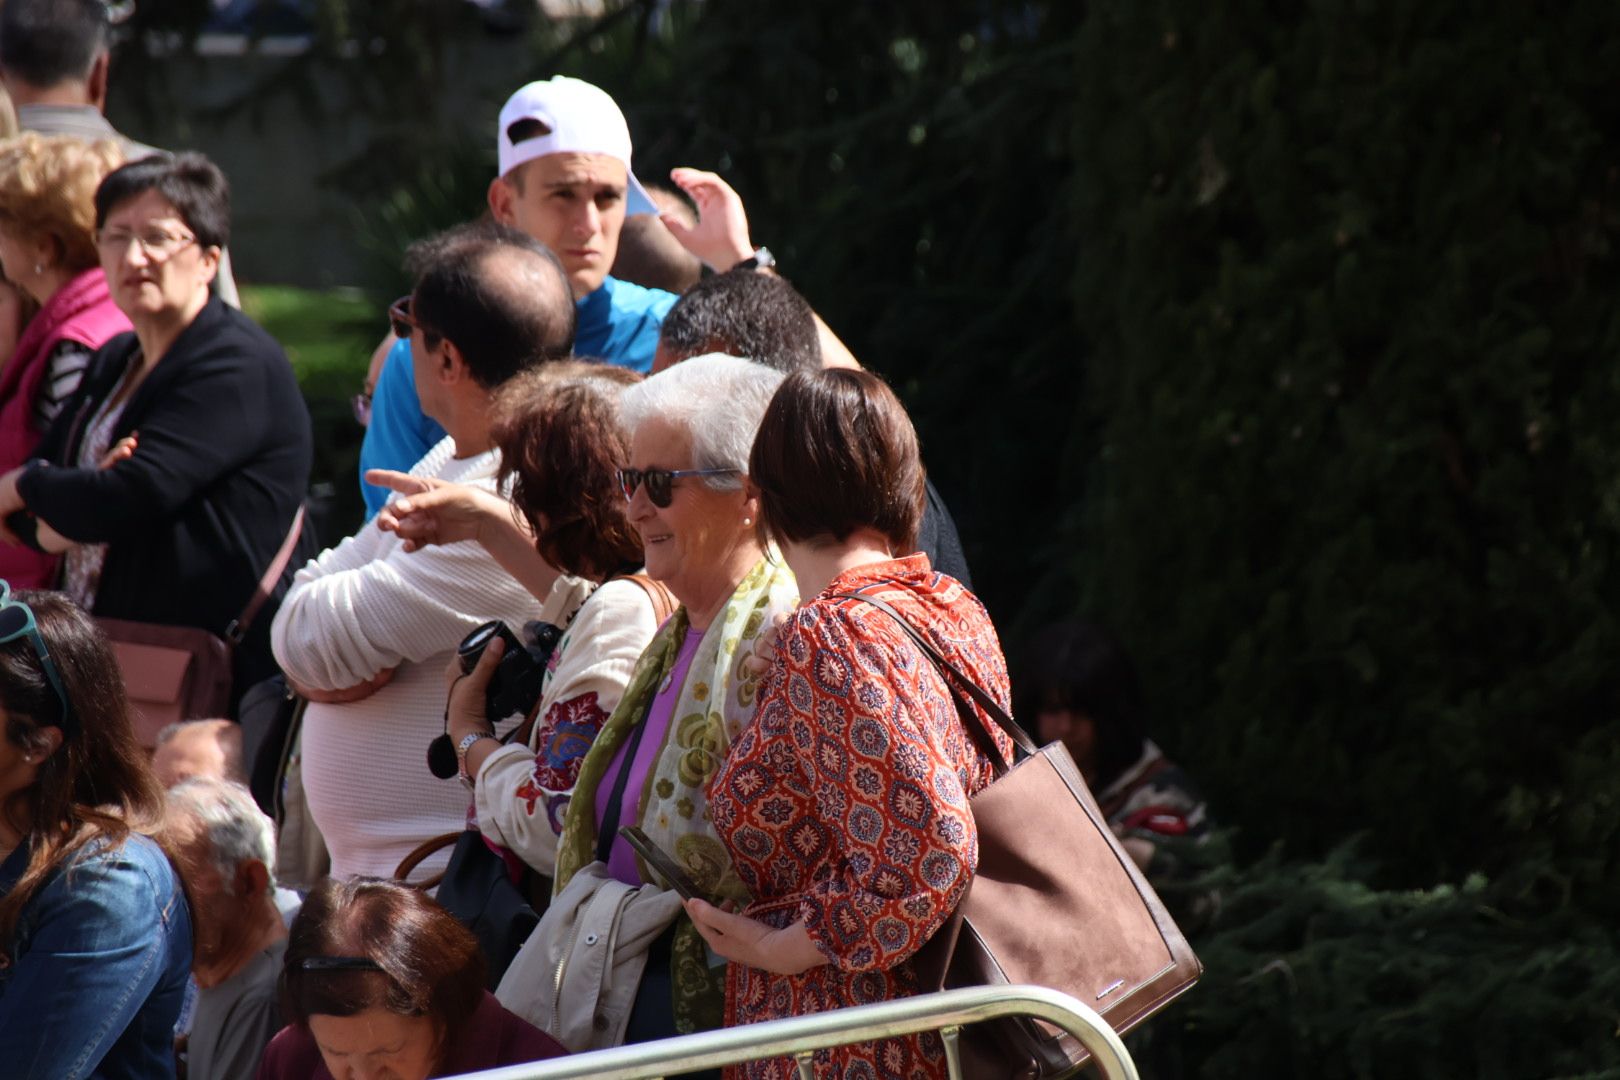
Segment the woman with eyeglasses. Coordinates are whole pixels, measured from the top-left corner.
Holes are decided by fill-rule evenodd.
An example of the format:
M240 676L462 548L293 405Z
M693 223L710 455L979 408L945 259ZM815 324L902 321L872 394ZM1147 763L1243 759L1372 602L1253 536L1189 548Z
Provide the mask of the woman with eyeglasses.
M933 569L914 544L926 494L915 433L902 405L883 380L866 371L836 369L792 374L766 412L749 459L765 533L779 544L804 593L804 603L784 624L759 695L757 716L710 782L714 826L752 900L735 913L696 898L686 905L708 945L727 960L726 1027L909 996L919 989L912 959L949 917L973 877L979 846L968 799L994 779L990 743L1006 762L1014 759L1011 741L975 704L966 723L948 678L888 613L851 595L872 596L889 605L957 669L1007 709L1011 692L998 636L982 604L958 581ZM817 1052L811 1069L818 1076L885 1076L942 1080L948 1074L939 1035L930 1032ZM790 1080L800 1074L791 1058L754 1062L730 1072L738 1080Z
M281 981L282 1010L289 1023L269 1044L256 1075L261 1080L424 1080L549 1059L567 1053L557 1042L502 1007L484 987L484 961L473 935L443 908L416 889L393 882L360 878L342 882L326 878L310 893L291 925Z
M23 464L35 450L50 424L79 383L94 352L113 336L130 330L130 321L111 299L95 243L93 194L103 178L121 162L123 156L113 141L90 143L68 136L42 136L31 131L0 146L0 266L6 282L26 297L33 311L8 351L0 376L0 474ZM25 548L0 547L0 576L16 587L45 587L55 583L56 557Z
M162 822L163 796L134 737L119 676L109 643L82 611L57 593L13 592L0 582L0 852L0 1061L8 1074L57 1078L174 1076L173 1029L181 1008L192 958L192 924L179 879L152 835Z
M113 301L135 327L101 347L30 462L0 476L0 514L6 518L3 539L65 553L61 587L96 616L199 628L227 638L292 528L307 485L313 447L308 413L285 355L269 334L209 293L229 231L229 193L224 174L201 154L156 154L109 173L95 193L96 244ZM236 692L275 671L267 633L280 591L275 589L234 654ZM121 446L123 457L103 469L104 457ZM314 550L307 534L300 550Z

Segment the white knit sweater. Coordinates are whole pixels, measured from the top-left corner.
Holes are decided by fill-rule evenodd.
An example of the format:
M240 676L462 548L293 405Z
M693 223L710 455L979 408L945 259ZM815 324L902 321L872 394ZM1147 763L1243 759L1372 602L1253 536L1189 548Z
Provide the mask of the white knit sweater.
M446 695L445 668L459 641L479 624L499 617L515 630L530 619L547 617L540 604L477 543L462 542L406 553L398 537L369 523L300 570L272 625L272 643L278 663L292 680L315 689L342 689L366 681L388 666L397 668L391 682L367 698L347 704L311 704L305 713L302 738L302 774L313 817L330 848L333 877L392 875L402 858L425 839L464 827L471 796L457 779L435 779L425 764L426 747L442 730ZM446 437L411 472L496 491L497 451L459 460L452 458L453 441ZM418 876L437 871L448 861L448 848L423 864Z

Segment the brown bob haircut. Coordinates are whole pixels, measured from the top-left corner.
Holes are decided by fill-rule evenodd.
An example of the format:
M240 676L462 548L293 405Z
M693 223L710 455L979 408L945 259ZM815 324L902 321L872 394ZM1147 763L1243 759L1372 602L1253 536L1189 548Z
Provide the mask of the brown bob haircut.
M500 480L512 479L512 501L536 535L536 549L549 565L567 573L599 581L642 564L642 547L617 480L617 471L629 458L629 443L619 418L618 391L642 379L637 373L611 365L561 360L523 372L503 385L496 395L491 436L501 453Z
M284 1017L307 1031L310 1015L351 1016L377 1007L402 1016L425 1017L433 1023L441 1054L451 1034L462 1030L483 997L487 967L475 936L449 912L417 889L392 881L360 878L342 882L326 878L309 894L291 926L281 982L281 1001ZM372 962L381 970L331 969L305 970L303 961L323 957L343 957Z
M776 541L802 543L823 537L842 542L858 529L871 528L887 538L895 555L913 552L925 501L925 481L915 431L902 404L884 380L867 371L840 368L797 372L784 380L766 411L750 455L749 478L759 491L763 536Z

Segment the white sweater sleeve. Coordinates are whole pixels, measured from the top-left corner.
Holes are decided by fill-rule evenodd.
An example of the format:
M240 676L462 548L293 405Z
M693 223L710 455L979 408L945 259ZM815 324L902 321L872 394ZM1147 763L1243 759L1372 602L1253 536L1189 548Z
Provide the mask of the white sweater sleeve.
M454 647L470 630L521 600L531 607L532 598L474 542L437 545L407 554L398 538L368 522L354 535L300 569L271 626L272 645L277 662L293 681L317 690L340 690L360 683L404 661L419 662ZM494 490L493 479L468 476L463 482Z
M563 816L587 750L622 696L636 663L657 630L653 608L645 592L632 581L610 581L597 590L579 611L559 645L546 682L530 747L508 746L490 755L480 768L475 787L476 811L481 829L488 838L511 849L539 872L552 875Z

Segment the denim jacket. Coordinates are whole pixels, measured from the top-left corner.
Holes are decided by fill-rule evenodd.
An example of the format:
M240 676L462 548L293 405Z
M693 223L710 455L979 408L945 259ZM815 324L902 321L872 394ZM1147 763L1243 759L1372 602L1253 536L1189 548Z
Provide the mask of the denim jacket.
M192 958L191 918L177 875L161 849L148 837L133 835L119 846L96 842L44 884L20 914L16 930L0 962L0 1068L8 1076L61 1080L84 1078L170 1078L174 1077L173 1030L183 999ZM0 865L0 895L10 890L25 869L29 851L24 843Z

